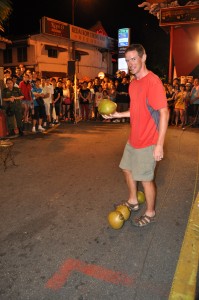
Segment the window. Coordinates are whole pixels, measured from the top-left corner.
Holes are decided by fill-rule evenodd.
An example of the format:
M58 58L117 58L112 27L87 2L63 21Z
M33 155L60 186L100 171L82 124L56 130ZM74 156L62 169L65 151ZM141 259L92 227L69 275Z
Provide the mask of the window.
M26 62L27 60L27 47L19 47L21 48L17 48L17 56L18 62Z
M58 51L55 49L51 48L49 49L48 50L48 57L57 58L58 56Z
M4 64L8 63L12 63L12 49L10 48L3 51L4 60Z

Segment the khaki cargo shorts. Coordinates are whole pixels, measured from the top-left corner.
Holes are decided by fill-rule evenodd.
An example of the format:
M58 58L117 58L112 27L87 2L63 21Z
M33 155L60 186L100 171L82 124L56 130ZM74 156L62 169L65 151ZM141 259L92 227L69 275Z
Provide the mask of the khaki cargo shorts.
M120 168L124 170L128 170L132 172L132 174L133 180L138 181L152 181L154 178L154 172L156 164L156 162L154 159L153 155L154 145L144 148L137 149L132 147L129 143L127 143L124 149L123 155L119 165Z

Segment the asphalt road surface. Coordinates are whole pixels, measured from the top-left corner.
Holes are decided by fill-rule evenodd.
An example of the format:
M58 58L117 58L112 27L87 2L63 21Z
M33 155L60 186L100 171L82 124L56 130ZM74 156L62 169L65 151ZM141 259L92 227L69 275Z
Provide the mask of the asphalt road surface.
M122 124L89 122L77 124L62 124L46 134L33 134L28 132L26 136L11 140L14 142L13 151L16 167L10 161L5 172L1 163L0 176L1 189L0 196L0 300L149 300L163 300L168 299L192 203L198 191L198 180L197 176L199 146L198 129L188 129L184 131L178 128L168 128L165 147L165 158L158 164L156 173L157 195L157 222L142 228L133 227L129 219L120 230L113 230L108 224L107 217L115 202L127 200L128 193L122 172L118 166L129 132L129 124ZM143 212L144 205L139 212L131 214L131 219ZM142 190L140 183L138 188Z

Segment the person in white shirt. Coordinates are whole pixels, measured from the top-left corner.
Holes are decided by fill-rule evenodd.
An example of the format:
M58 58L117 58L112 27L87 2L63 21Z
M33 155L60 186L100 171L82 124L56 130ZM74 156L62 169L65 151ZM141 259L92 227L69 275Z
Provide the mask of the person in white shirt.
M45 128L47 125L47 121L49 127L52 127L52 119L51 115L52 111L52 99L54 92L53 86L50 84L50 80L51 79L42 77L41 82L41 87L44 95L44 100L46 115L46 120L44 120L44 124L43 125Z

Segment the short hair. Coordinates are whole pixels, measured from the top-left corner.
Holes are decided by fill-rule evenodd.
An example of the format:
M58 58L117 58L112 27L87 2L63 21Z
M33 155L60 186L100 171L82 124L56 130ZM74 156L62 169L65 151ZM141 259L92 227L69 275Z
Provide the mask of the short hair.
M12 81L13 83L13 79L10 77L9 76L6 80L6 84L8 81Z
M132 44L126 48L125 53L126 54L128 52L133 51L137 51L140 58L141 57L145 54L146 54L145 49L141 44L140 44Z

